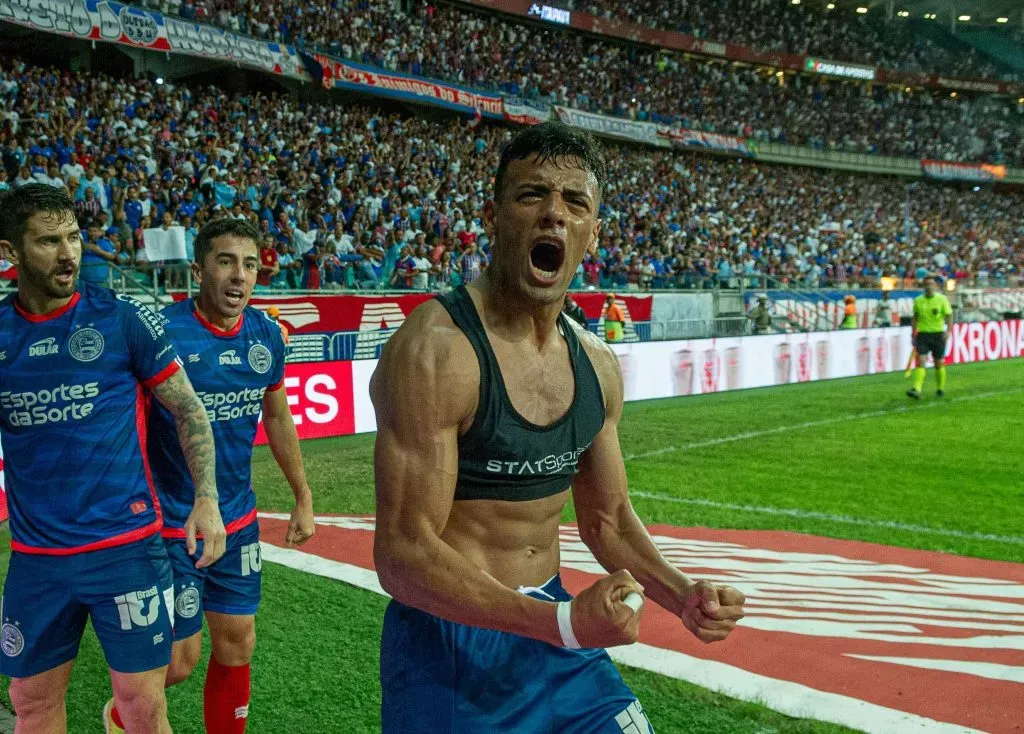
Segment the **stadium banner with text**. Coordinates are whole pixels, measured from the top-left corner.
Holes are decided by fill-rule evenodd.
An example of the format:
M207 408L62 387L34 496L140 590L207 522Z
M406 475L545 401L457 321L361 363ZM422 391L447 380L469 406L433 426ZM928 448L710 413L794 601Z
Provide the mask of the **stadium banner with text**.
M601 136L614 138L656 146L664 147L669 145L668 141L658 135L659 128L657 124L593 113L555 105L554 110L559 120L566 124L587 130Z
M985 182L999 181L1004 179L1006 175L1006 166L1002 165L979 164L934 160L921 160L922 173L927 177L944 180L955 180Z
M160 13L106 0L0 0L0 20L40 31L87 40L113 43L143 49L179 54L244 65L263 71L298 79L309 80L300 58L293 47L252 38L207 25L164 16Z
M551 106L543 103L526 100L514 97L503 98L504 120L518 124L529 125L540 124L550 119L552 114Z
M804 62L804 70L810 72L823 75L871 81L876 78L876 69L873 67L843 62L831 61L808 56Z
M311 54L300 52L301 59L311 78L328 89L336 88L430 104L469 113L480 112L482 116L503 119L504 109L502 96L467 89L450 83L390 71L349 61L337 60L322 54Z
M292 335L322 335L340 332L357 332L355 341L345 356L354 359L371 359L378 356L379 348L405 321L415 308L436 295L429 293L411 293L376 296L351 295L347 294L298 296L255 296L249 304L263 312L273 306L279 308L279 321L286 325ZM616 295L616 301L625 314L626 322L624 329L627 340L634 341L647 337L643 327L649 325L652 313L653 295ZM592 327L600 331L603 327L606 294L597 291L571 294L584 311ZM174 295L174 300L182 300L188 296L179 293Z
M661 127L657 133L662 139L666 139L673 147L696 148L733 153L744 156L751 157L755 156L757 151L757 141L736 136L678 128L671 128Z
M290 363L286 365L284 384L288 404L300 440L353 434L355 430L354 406L353 362L347 361L309 363ZM267 442L261 416L255 443L260 446ZM368 392L368 382L364 387Z

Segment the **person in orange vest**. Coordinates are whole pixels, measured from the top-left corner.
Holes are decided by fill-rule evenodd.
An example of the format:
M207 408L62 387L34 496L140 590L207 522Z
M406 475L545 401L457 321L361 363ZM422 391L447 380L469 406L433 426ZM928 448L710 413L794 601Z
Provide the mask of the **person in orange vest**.
M284 342L286 346L288 345L290 340L289 331L286 325L279 320L280 314L280 309L276 306L271 306L266 311L267 316L268 316L278 324L281 330Z
M609 293L606 298L605 326L606 340L609 343L613 343L622 342L624 338L624 327L625 317L621 308L617 305L615 294Z
M839 327L842 329L853 329L857 328L857 316L856 297L852 295L847 295L844 299L845 304L844 314L844 318Z

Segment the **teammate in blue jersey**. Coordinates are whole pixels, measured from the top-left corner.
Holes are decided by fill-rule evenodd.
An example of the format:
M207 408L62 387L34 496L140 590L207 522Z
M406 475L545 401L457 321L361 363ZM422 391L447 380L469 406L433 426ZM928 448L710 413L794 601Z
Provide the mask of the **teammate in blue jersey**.
M165 319L135 301L106 289L77 282L83 247L73 203L63 190L30 183L0 197L0 256L18 264L18 293L0 301L0 430L5 452L5 480L11 514L12 554L3 592L0 637L0 672L11 677L10 694L18 719L18 734L49 734L66 731L65 694L86 621L91 620L108 663L115 696L130 733L169 732L163 684L172 650L173 583L168 555L159 536L164 516L153 489L146 452L145 401L151 393L173 418L177 439L192 478L185 530L189 553L195 553L197 532L208 539L196 566L207 567L223 554L224 530L218 504L213 436L205 408L198 399L165 332Z
M495 180L495 200L488 205L493 261L481 278L417 309L386 345L370 387L378 425L375 453L377 504L374 560L382 587L394 597L385 612L381 646L382 724L383 734L424 734L554 732L561 734L650 734L653 727L602 647L632 643L638 638L643 594L679 619L702 642L725 640L743 614L744 595L735 589L688 577L663 557L631 506L617 429L623 410L623 381L614 351L560 313L568 288L586 252L594 252L600 231L599 210L605 165L599 146L588 134L551 121L520 132L503 151ZM581 539L608 574L573 598L560 583L559 522L571 491Z
M287 545L302 545L314 532L311 494L306 480L297 434L284 389L285 345L280 325L248 304L259 268L258 231L245 221L223 218L210 223L196 237L193 275L199 286L199 296L168 307L161 314L168 319L167 332L211 421L215 438L220 508L228 532L226 553L215 565L199 570L188 561L185 526L192 486L175 435L173 416L159 406L150 413L148 451L155 484L165 513L164 539L173 569L175 589L174 646L166 685L173 685L188 678L200 658L202 621L206 617L213 647L204 688L204 717L208 733L241 734L246 728L250 691L250 664L255 642L255 616L260 602L261 560L255 498L251 483L252 449L261 412L269 446L293 491L296 500L285 539ZM118 710L108 707L105 717L109 731L118 731Z

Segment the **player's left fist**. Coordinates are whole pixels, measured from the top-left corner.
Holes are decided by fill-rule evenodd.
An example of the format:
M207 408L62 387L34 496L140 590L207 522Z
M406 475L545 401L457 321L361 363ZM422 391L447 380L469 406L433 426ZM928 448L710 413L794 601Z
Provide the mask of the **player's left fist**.
M685 627L702 642L709 643L724 640L735 628L738 621L744 617L743 605L745 601L745 595L731 586L717 586L707 581L698 581L687 589L682 600L682 609L680 617Z
M300 546L310 539L315 533L315 527L311 495L308 491L297 500L294 508L291 513L285 539L286 546Z

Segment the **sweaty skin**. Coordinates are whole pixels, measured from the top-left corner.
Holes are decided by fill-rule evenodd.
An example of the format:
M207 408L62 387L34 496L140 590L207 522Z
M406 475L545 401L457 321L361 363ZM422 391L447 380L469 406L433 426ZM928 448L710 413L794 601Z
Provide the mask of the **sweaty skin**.
M370 387L378 424L375 458L377 513L374 559L382 585L397 601L458 623L504 631L561 645L554 605L516 592L516 586L542 586L559 568L558 524L569 491L532 501L454 500L458 466L458 439L472 427L479 401L480 369L474 348L440 303L429 302L417 308L386 346ZM572 161L533 159L512 161L499 200L488 212L494 235L493 262L469 290L499 366L512 407L526 420L542 426L553 424L569 410L575 394L574 374L558 321L566 290L584 254L596 247L599 224L596 215L599 193L595 176ZM629 592L643 593L681 618L685 626L705 643L726 638L742 614L743 595L733 589L693 581L664 561L630 506L617 428L623 401L622 379L615 354L592 335L573 325L597 373L605 402L605 424L580 462L580 473L572 484L581 537L611 576L597 582L574 599L571 620L583 647L604 647L635 642L640 618L621 602ZM560 242L563 256L553 275L550 258L539 271L531 255L537 244L553 240Z

